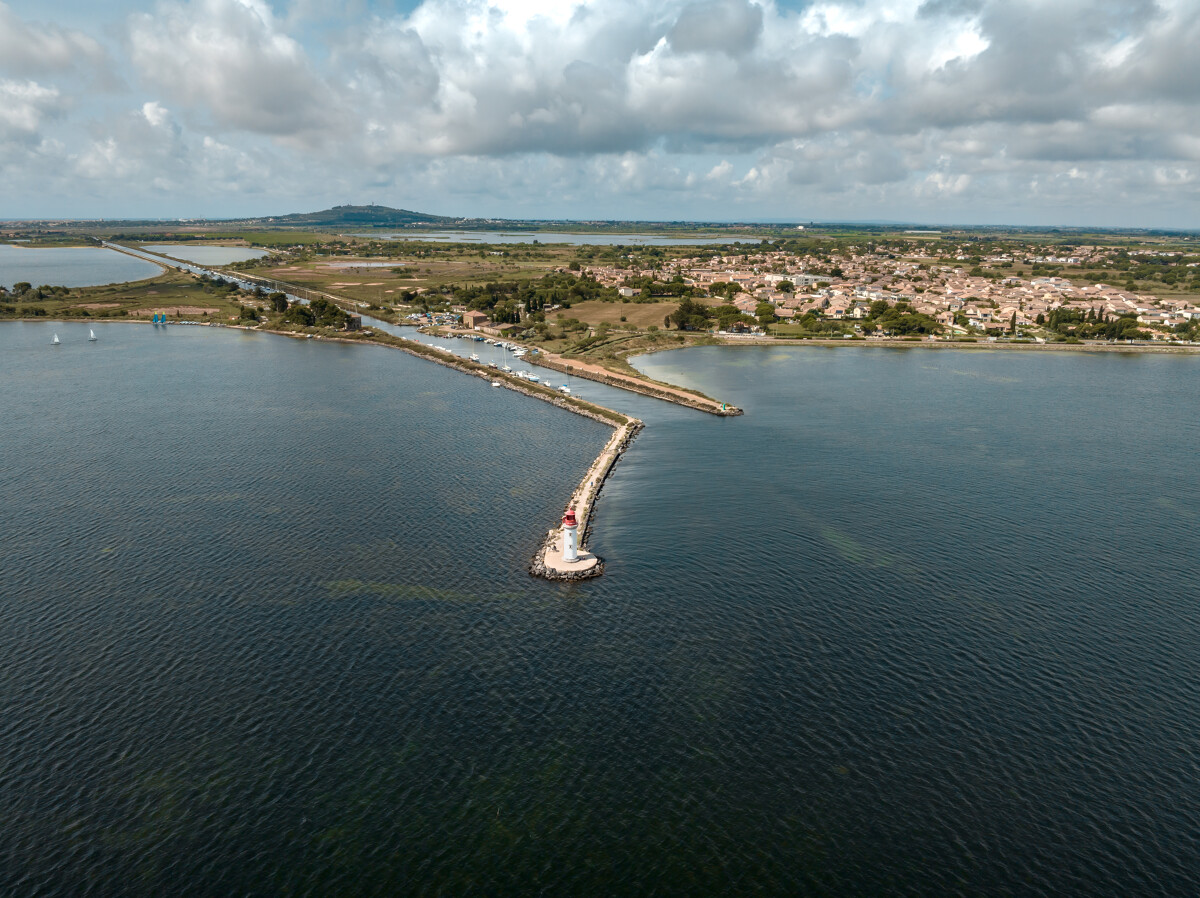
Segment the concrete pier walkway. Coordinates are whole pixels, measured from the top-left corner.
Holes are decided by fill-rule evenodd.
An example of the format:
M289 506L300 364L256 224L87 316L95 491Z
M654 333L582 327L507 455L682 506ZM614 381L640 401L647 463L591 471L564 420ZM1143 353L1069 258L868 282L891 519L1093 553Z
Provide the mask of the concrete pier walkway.
M531 383L456 355L440 352L431 346L385 333L364 334L329 338L344 343L371 343L395 348L542 400L615 428L613 433L574 491L564 509L574 507L580 530L579 559L573 563L563 560L561 529L548 531L529 566L529 573L552 580L570 581L599 576L604 570L604 560L586 550L596 497L616 462L644 426L642 421L611 409L564 395L549 386ZM275 332L288 336L302 336L291 332Z
M574 508L582 536L578 560L572 563L563 560L563 537L560 528L550 531L530 566L530 573L554 580L578 580L601 575L604 561L586 550L594 503L599 492L617 460L644 425L640 420L629 418L617 428L572 495L565 508Z
M543 551L542 562L546 572L541 575L553 579L581 579L599 574L602 561L594 554L584 551L579 552L577 560L572 562L563 559L561 531L551 531L548 537L548 541Z

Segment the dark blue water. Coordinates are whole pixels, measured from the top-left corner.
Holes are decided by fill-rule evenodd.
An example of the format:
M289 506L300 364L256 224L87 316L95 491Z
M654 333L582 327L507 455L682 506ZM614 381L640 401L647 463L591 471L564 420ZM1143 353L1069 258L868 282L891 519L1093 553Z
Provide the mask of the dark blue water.
M523 569L538 537L607 435L606 428L397 352L209 330L108 325L90 347L75 326L17 324L0 329L2 501L0 632L0 892L18 894L740 894L1193 894L1200 884L1196 746L1200 734L1197 487L1191 475L1200 359L1141 356L799 349L701 349L642 360L656 376L677 377L746 408L746 417L722 420L587 384L589 399L610 397L649 425L601 494L593 546L609 560L605 577L574 588L529 580Z
M261 258L268 255L268 251L246 247L213 245L173 244L143 245L147 251L190 262L200 265L221 266Z
M162 268L152 262L140 260L110 249L97 247L27 247L0 244L0 285L10 288L16 283L27 282L36 287L41 285L76 287L121 283L154 277L161 273Z

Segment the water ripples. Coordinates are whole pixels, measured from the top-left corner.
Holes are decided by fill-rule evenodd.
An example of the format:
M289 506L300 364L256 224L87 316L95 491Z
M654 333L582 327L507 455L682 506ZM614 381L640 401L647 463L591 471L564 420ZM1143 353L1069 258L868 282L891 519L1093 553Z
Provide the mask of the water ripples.
M649 423L599 499L593 547L609 561L605 578L575 586L532 581L523 570L540 534L608 434L606 428L400 353L180 328L104 326L100 354L48 354L38 325L0 329L0 363L10 389L0 401L5 527L0 536L0 804L9 810L0 844L0 892L20 895L509 893L1187 894L1198 889L1200 823L1195 802L1200 619L1194 600L1200 535L1184 513L1197 505L1193 484L1150 490L1131 458L1186 471L1198 426L1171 412L1196 387L1196 365L993 354L699 351L652 357L749 412L732 423L617 393L613 403Z

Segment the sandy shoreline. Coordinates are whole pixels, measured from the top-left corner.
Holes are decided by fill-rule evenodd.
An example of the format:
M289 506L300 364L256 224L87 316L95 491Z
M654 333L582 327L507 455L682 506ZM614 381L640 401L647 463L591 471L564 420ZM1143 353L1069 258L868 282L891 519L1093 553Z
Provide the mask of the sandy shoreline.
M967 342L961 341L885 339L810 339L765 337L727 338L719 345L749 347L776 346L870 347L982 350L1100 352L1200 354L1200 345L1188 345L1172 344L1060 343ZM638 355L674 349L674 347L660 349L652 349Z
M1200 344L1034 343L945 341L941 340L855 339L764 337L725 337L713 345L737 347L795 346L917 348L976 350L1100 352L1167 354L1200 354ZM612 371L593 364L571 360L551 354L539 353L537 364L550 369L720 415L738 415L741 410L729 405L722 411L720 402L633 376ZM113 317L73 317L49 316L17 316L0 321L83 323L141 323L136 315ZM631 353L630 358L691 348L684 346L650 347ZM252 330L257 328L219 322L195 321L198 325L236 327ZM261 331L289 336L298 336L293 332L267 330ZM185 323L171 320L171 324ZM328 340L338 337L321 337Z

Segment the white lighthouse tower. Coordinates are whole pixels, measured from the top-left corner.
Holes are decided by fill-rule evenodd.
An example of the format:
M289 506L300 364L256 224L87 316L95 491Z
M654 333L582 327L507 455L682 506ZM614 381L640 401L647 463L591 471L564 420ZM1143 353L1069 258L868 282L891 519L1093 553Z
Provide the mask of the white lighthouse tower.
M564 562L575 562L579 560L578 549L578 525L573 508L568 508L562 520L563 542L563 550L562 555Z

